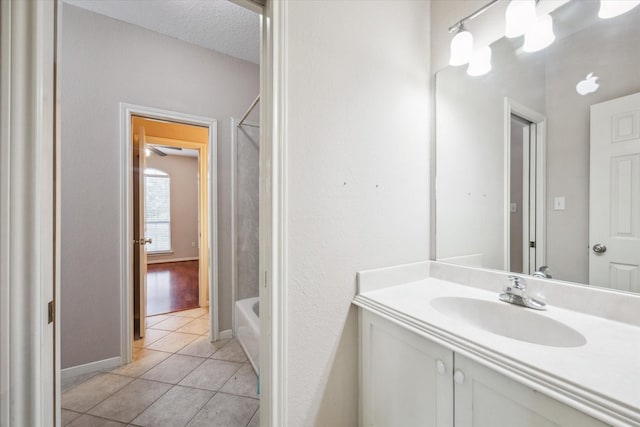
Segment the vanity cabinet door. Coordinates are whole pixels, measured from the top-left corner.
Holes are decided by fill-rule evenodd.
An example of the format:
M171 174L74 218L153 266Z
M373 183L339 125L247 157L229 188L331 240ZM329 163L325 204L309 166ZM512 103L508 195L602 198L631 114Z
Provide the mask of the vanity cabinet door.
M361 425L366 426L384 427L397 426L453 427L453 352L365 310L360 309L360 346L361 370L360 374L361 388L360 395Z
M512 380L467 358L456 354L455 359L454 379L455 399L455 427L603 427L607 425L576 410Z

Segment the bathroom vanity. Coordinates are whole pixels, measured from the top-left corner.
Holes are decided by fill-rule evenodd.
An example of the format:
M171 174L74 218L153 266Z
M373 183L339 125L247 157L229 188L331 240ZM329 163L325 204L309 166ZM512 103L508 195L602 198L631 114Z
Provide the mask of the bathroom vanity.
M359 292L354 301L359 308L360 334L360 386L361 424L368 426L484 426L492 427L541 426L593 427L598 426L640 426L640 315L640 298L596 288L588 288L555 281L527 278L529 291L538 296L546 296L547 311L537 311L499 301L498 294L507 282L507 273L433 262L426 262L358 273Z

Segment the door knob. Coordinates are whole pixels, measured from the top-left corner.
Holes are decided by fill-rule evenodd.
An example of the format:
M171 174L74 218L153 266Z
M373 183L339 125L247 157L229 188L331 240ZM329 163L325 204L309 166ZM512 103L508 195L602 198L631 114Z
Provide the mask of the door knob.
M605 253L607 249L605 245L601 244L595 244L592 249L595 253L600 254Z
M152 240L151 238L147 239L143 238L139 240L139 243L142 247L143 246L147 244L152 244Z
M437 360L437 370L440 375L444 375L446 372L446 367L445 363L441 360Z

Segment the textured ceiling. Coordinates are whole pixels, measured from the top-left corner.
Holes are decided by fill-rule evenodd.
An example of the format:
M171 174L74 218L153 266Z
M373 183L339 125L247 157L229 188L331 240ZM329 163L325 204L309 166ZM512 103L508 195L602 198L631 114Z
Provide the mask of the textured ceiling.
M260 24L259 15L227 0L65 0L63 2L79 7L179 39L203 47L255 63L259 63L259 30Z

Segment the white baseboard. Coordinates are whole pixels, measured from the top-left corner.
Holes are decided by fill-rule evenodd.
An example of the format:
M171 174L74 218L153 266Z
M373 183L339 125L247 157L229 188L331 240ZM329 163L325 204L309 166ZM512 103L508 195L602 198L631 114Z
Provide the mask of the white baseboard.
M229 339L233 337L233 334L231 329L227 329L227 330L220 331L219 335L219 339Z
M154 260L150 258L148 258L147 264L172 263L171 262L193 261L199 260L199 257L186 257L182 258L164 259L158 260Z
M122 360L120 356L114 357L85 364L67 368L61 370L61 379L71 378L76 376L98 371L109 370L119 366L122 364Z

